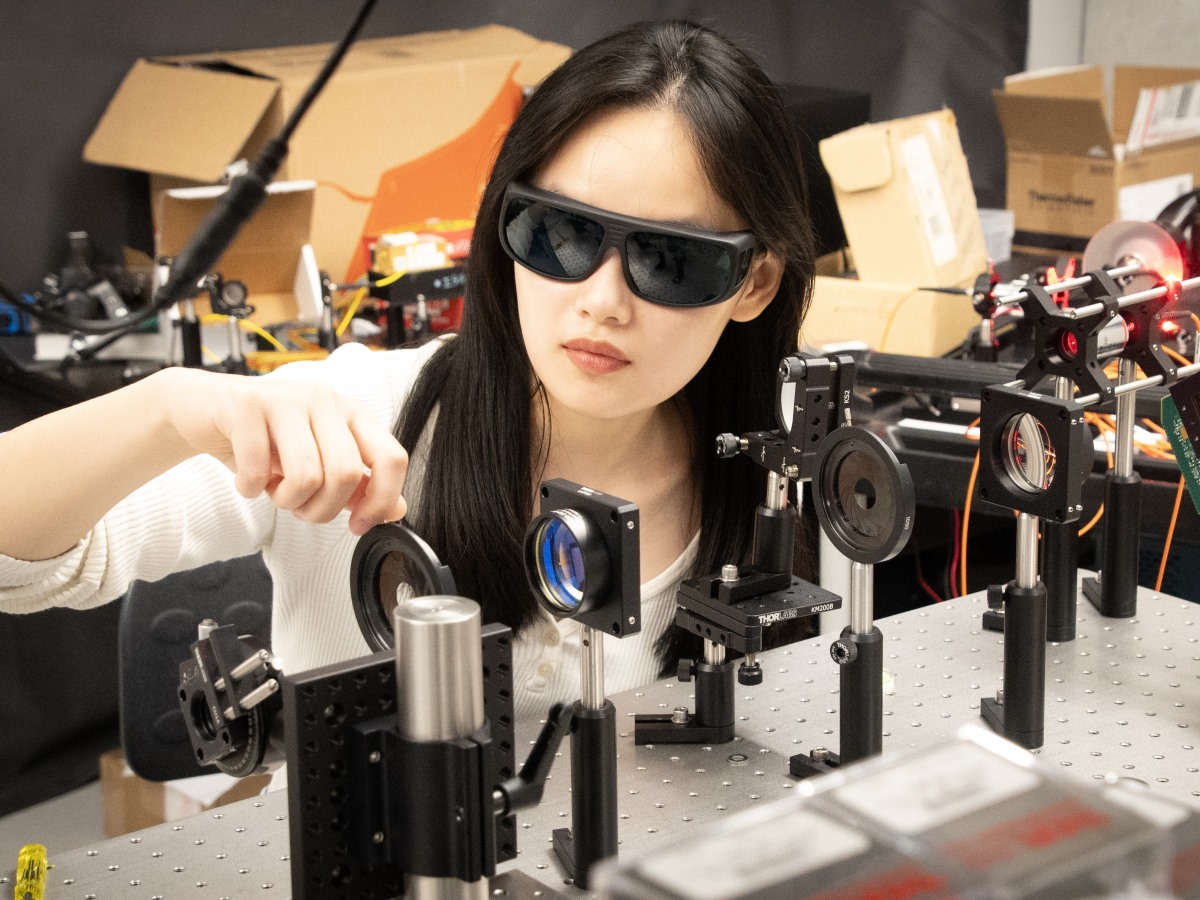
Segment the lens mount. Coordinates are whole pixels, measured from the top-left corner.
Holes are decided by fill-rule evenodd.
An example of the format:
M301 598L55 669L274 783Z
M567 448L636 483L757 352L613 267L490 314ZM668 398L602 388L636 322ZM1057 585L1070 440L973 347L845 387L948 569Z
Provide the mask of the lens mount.
M351 567L351 596L353 609L363 635L373 652L394 648L394 630L392 614L402 593L403 598L432 595L456 595L457 591L452 574L423 539L399 522L377 524L360 538L354 550Z
M611 579L611 559L604 536L588 516L576 509L559 509L537 516L527 530L525 542L526 574L535 595L544 608L557 617L572 617L591 610L606 597Z

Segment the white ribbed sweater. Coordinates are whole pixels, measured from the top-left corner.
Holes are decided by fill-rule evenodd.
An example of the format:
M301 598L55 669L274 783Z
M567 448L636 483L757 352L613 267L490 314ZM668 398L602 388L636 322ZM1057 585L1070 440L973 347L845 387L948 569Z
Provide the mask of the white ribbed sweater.
M274 507L264 495L248 501L235 491L232 474L214 458L200 455L174 468L119 502L73 550L51 560L31 562L0 556L0 610L20 613L56 606L87 608L121 597L134 579L153 581L171 573L261 550L274 582L272 648L289 673L365 655L369 651L351 610L349 570L356 539L347 528L348 513L325 525L307 524ZM324 381L362 402L381 424L391 427L423 363L439 346L376 353L353 343L338 350L327 361L293 363L266 377ZM552 703L579 698L579 625L569 620L558 622L543 611L541 621L524 631L514 643L514 709L519 718L543 715ZM659 669L652 645L673 620L677 584L689 572L696 553L695 539L668 569L642 585L642 632L634 637L605 640L605 687L610 694L654 681ZM405 495L414 507L419 501L420 480L424 467L424 447L413 448Z

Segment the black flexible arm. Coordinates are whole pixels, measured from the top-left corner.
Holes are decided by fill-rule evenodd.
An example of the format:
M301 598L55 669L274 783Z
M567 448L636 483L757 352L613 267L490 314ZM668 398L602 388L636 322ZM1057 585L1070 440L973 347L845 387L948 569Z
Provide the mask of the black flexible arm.
M169 279L158 291L151 306L153 310L164 308L196 294L199 280L210 272L220 256L262 203L267 187L286 155L288 141L301 119L343 58L377 0L365 0L347 32L332 53L277 135L270 139L248 171L233 179L228 189L198 228L186 246L174 259Z
M533 806L540 802L544 793L547 776L555 758L555 754L562 740L571 729L574 718L574 707L563 704L555 704L550 711L545 724L519 773L496 788L503 798L503 807L497 810L497 816L504 816L516 810Z
M157 315L159 311L198 293L200 280L212 270L219 258L264 200L267 187L287 154L289 140L302 118L334 72L361 29L377 0L364 0L352 23L302 97L277 135L270 139L246 173L233 179L229 187L194 233L186 246L174 259L168 281L159 288L150 305L134 315L116 321L79 319L39 307L20 298L0 285L0 293L6 301L48 323L67 330L90 334L127 333Z

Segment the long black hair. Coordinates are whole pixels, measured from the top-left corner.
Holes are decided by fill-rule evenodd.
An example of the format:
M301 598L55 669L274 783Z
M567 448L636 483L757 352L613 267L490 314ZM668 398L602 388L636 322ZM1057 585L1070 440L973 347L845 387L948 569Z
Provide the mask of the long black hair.
M693 480L699 499L700 542L695 574L718 571L723 563L747 563L755 508L765 494L765 474L747 459L720 461L713 450L715 435L773 428L777 368L781 359L795 351L814 273L814 249L800 155L793 128L775 86L748 54L709 28L680 20L633 24L578 51L535 89L508 130L481 201L467 270L468 291L460 334L430 358L398 420L397 435L403 445L413 449L435 407L437 412L425 477L409 521L453 570L459 591L481 603L485 621L500 621L518 630L532 622L537 608L523 573L522 535L532 517L536 456L531 409L539 393L520 333L512 263L501 248L497 234L503 194L510 181L527 179L552 158L568 137L599 111L646 108L669 109L689 124L695 150L714 189L784 266L776 298L749 323L729 322L706 364L681 393L691 422ZM665 670L684 648L682 630L671 628L657 645Z

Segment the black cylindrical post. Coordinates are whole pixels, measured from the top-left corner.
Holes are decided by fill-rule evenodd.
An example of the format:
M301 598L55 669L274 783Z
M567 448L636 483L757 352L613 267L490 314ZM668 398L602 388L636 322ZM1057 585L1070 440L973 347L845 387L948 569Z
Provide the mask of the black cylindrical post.
M181 331L182 364L186 367L199 368L203 366L203 358L201 324L194 311L191 301L186 301L185 306L185 313L180 321Z
M856 633L848 627L841 632L840 639L848 648L852 648L852 659L840 665L839 742L841 764L848 764L882 752L882 682L883 672L882 635L877 627L873 626L864 633Z
M1047 588L1040 582L1033 587L1019 587L1013 582L1005 588L1005 615L1003 711L1003 735L1027 749L1041 747L1044 741L1045 674L1045 640L1047 605Z
M1004 586L1004 630L1003 691L981 700L981 715L990 727L1010 740L1030 750L1042 746L1044 738L1045 678L1047 591L1038 574L1038 519L1026 513L1019 513L1017 525L1016 560L1016 579ZM1036 472L1035 484L1042 481L1044 473ZM1035 460L1040 458L1036 453L1027 458Z
M1075 640L1076 634L1078 583L1078 521L1066 522L1042 521L1042 582L1046 585L1048 610L1046 640L1054 642L1065 642Z
M1104 540L1102 564L1098 590L1087 590L1089 598L1103 616L1115 618L1128 618L1136 615L1140 546L1139 536L1140 526L1141 477L1135 472L1124 476L1110 472L1106 478L1105 493Z
M572 853L575 885L587 890L591 868L595 863L617 854L617 826L616 709L610 700L605 700L602 707L590 710L581 703L576 704L571 751L572 781Z
M734 662L712 663L697 661L694 670L694 679L696 683L695 700L696 704L695 717L699 724L708 727L733 728L735 717L734 682Z
M753 557L753 569L766 573L791 573L793 561L797 515L794 507L788 506L777 510L761 504L757 509L754 532Z

